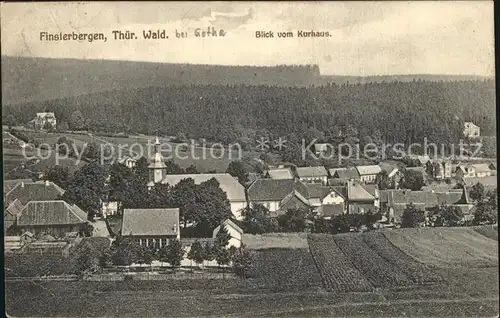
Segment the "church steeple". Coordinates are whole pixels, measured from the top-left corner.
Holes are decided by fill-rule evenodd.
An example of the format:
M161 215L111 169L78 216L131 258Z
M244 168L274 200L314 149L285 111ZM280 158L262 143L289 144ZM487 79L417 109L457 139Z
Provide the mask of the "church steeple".
M158 183L162 181L166 174L166 165L164 161L164 158L161 153L159 138L156 136L154 147L154 153L150 159L150 163L148 167L149 171L149 183L152 184Z

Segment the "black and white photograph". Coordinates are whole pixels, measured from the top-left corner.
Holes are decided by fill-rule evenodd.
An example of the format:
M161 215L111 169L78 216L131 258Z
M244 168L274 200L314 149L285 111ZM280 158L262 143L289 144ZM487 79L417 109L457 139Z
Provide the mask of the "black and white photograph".
M1 2L1 52L4 269L4 316L9 317L496 317L499 313L498 219L494 1L348 1L96 2Z

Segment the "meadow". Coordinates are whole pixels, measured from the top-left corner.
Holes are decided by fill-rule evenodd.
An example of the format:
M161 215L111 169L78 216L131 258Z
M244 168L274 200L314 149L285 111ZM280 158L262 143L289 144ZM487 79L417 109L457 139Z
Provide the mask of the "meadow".
M84 312L86 316L173 316L276 316L283 317L311 315L318 316L346 315L377 316L494 316L498 314L498 264L497 255L498 241L480 233L490 233L489 228L463 228L400 229L339 235L278 233L274 235L244 236L243 243L256 252L252 277L245 280L236 278L216 279L188 279L184 280L96 282L92 281L60 282L6 282L6 308L8 314L16 316L75 316Z

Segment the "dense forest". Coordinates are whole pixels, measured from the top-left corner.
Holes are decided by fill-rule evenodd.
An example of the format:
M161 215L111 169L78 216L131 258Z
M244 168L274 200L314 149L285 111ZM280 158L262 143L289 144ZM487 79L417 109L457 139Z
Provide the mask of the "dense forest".
M463 121L471 121L481 126L481 135L495 135L495 80L476 81L437 82L423 81L312 86L308 87L251 86L239 85L184 85L116 90L67 98L16 105L3 105L3 119L12 114L17 123L25 123L32 119L37 111L55 111L58 122L75 129L72 117L77 109L83 114L86 128L96 131L156 134L201 138L227 143L249 140L265 136L274 138L293 135L299 139L310 136L327 141L339 136L352 135L359 138L376 135L384 142L397 143L423 142L424 137L433 142L446 144L457 141L462 137Z
M2 66L1 70L2 80L2 104L13 104L76 96L101 92L134 88L155 87L166 87L173 84L182 85L258 85L306 87L313 85L378 82L390 82L395 80L405 82L419 79L433 81L480 80L484 78L478 76L456 75L427 75L421 74L411 75L358 76L328 75L322 74L318 65L284 65L268 66L212 65L145 62L136 61L60 59L33 57L23 57L1 56Z

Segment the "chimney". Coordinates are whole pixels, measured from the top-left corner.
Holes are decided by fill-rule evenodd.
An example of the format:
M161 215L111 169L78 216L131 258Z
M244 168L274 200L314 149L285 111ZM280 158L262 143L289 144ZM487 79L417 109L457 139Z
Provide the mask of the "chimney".
M24 188L24 182L21 182L21 188Z
M45 186L50 186L50 181L49 180L45 180Z

